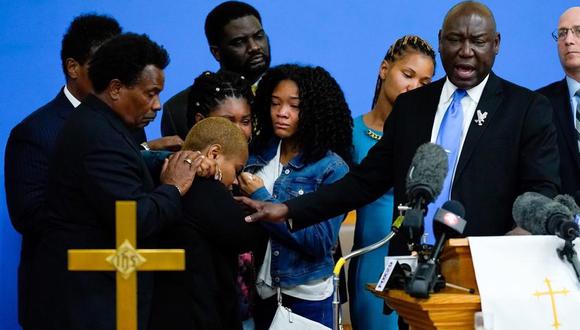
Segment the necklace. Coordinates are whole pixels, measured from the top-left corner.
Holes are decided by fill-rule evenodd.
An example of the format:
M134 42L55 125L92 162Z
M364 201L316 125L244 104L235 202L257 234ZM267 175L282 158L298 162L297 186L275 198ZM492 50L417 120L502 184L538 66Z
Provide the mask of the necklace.
M380 140L382 136L376 133L369 129L368 129L366 133L369 137L373 139L378 141Z

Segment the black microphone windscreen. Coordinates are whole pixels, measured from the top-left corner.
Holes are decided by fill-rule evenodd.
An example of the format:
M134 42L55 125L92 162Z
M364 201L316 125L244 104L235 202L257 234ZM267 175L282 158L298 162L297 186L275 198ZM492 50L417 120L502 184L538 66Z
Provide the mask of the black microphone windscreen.
M580 214L580 208L577 204L572 196L565 194L561 195L557 195L553 200L567 207L572 213L573 214Z
M465 219L465 209L460 202L453 200L449 200L440 207L435 214L433 220L433 225L435 236L440 239L442 233L446 233L450 237L456 237L463 234L467 222Z
M414 156L408 172L406 184L406 191L410 200L414 200L421 196L424 199L425 203L429 203L437 197L441 192L444 180L448 171L448 158L446 152L441 146L431 143L425 143L418 148Z
M570 210L562 204L553 201L549 198L536 192L527 192L515 198L516 200L513 205L512 212L513 217L517 225L533 234L538 235L555 234L553 233L549 233L547 229L547 222L557 216L561 216L567 218L572 216Z
M440 207L455 214L463 218L465 217L465 209L463 205L459 202L455 200L450 200L446 202Z

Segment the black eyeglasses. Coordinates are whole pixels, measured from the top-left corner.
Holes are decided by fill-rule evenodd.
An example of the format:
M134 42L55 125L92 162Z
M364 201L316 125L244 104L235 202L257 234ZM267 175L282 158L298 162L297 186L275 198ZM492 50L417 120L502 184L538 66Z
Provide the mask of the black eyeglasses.
M576 38L580 38L580 26L573 26L569 28L560 28L551 33L555 41L565 39L568 34L568 32L571 32Z

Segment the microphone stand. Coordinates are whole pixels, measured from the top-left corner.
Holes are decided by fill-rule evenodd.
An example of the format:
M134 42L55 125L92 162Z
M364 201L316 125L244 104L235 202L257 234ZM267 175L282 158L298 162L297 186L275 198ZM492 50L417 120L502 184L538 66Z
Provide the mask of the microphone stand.
M574 248L574 245L571 240L565 240L565 244L563 248L558 248L557 251L558 255L562 260L566 259L572 266L575 272L577 278L580 283L580 262L578 258L577 254Z
M393 223L391 231L387 236L373 244L358 250L353 251L345 256L341 257L335 265L333 273L334 292L333 301L333 330L337 330L342 329L341 319L339 311L340 304L339 293L339 283L340 279L339 275L341 269L347 260L375 250L381 247L387 243L397 234L404 219L403 216L399 216Z

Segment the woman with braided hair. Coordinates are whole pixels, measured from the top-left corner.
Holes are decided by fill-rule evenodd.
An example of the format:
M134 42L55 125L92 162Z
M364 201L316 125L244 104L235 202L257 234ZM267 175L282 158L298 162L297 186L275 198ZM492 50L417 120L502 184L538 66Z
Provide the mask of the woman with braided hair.
M352 151L352 119L342 91L336 81L322 67L307 67L295 65L282 65L268 71L259 85L253 107L258 123L257 132L246 170L240 177L240 186L251 198L265 201L282 202L297 196L317 190L321 186L337 181L347 173ZM256 302L256 329L268 329L278 303L277 295L281 295L283 305L291 309L295 313L332 328L333 252L337 245L339 227L344 217L338 216L297 232L290 232L285 224L262 224L270 236L261 266L255 263L259 269L256 286L259 297Z
M228 71L222 70L216 73L205 71L195 79L188 95L187 114L188 127L191 128L194 124L203 119L209 117L223 117L231 121L241 129L249 140L251 140L252 132L252 117L250 105L253 98L249 82L244 76Z
M354 147L353 161L358 164L366 155L368 151L382 136L384 123L391 111L398 95L405 92L430 83L434 74L435 64L435 53L432 47L424 40L417 36L406 35L391 45L380 65L371 111L354 119L353 140ZM372 330L377 329L397 329L397 318L394 313L388 316L383 314L383 305L382 301L373 296L365 287L367 283L376 283L384 269L384 259L388 253L388 247L373 251L352 260L349 266L349 275L348 279L351 321L354 329ZM393 194L392 190L374 202L356 210L357 216L354 239L353 251L372 244L387 236L392 222Z

